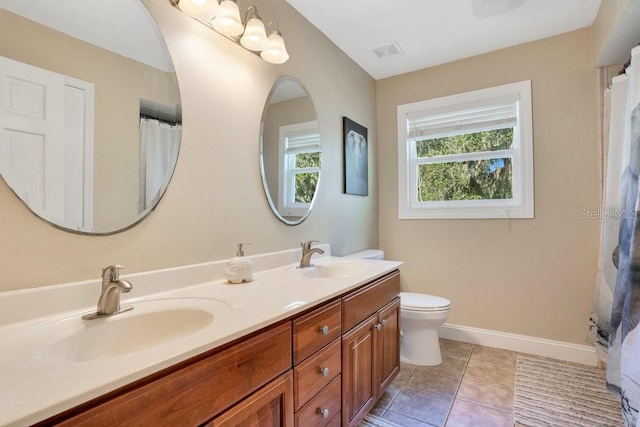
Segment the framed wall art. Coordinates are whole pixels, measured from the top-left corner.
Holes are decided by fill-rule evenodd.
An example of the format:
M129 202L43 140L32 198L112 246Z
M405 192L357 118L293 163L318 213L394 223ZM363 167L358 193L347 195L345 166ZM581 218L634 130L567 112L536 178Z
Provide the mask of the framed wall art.
M367 128L353 121L346 117L343 117L343 139L344 161L343 167L344 193L363 196L368 196L368 135Z

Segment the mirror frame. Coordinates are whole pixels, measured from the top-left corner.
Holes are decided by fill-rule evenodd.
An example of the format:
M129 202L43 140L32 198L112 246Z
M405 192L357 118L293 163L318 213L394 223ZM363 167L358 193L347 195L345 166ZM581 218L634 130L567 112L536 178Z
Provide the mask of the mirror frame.
M263 188L267 201L271 210L278 220L287 225L292 226L298 225L305 221L310 215L315 205L322 179L322 171L320 171L313 197L309 205L307 212L297 220L288 220L281 215L271 196L265 172L263 147L264 143L263 136L263 129L268 107L274 93L281 82L288 81L296 84L303 89L309 98L317 119L317 110L310 93L307 89L299 80L292 76L284 75L278 78L273 84L265 102L261 119L259 133L259 155L260 171ZM322 160L322 147L319 154ZM321 135L320 130L320 126L318 123L318 131ZM319 138L322 142L322 137Z

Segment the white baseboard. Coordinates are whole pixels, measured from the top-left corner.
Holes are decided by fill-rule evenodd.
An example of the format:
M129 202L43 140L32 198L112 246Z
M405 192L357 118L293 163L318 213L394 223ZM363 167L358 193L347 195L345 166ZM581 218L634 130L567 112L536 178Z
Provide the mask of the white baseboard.
M593 366L598 364L594 347L534 337L501 332L445 323L439 330L439 336L442 338L498 348L525 353Z

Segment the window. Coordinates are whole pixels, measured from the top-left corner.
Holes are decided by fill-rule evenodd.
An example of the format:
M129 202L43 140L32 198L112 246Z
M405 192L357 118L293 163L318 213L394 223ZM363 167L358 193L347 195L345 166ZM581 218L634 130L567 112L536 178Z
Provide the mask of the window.
M279 182L281 182L278 209L281 215L285 217L294 216L304 216L308 211L313 199L320 176L321 162L321 145L318 124L316 120L289 125L281 126L279 130L280 138L280 146L282 167L279 168L281 175Z
M399 219L460 218L533 218L533 174L531 92L531 81L524 81L512 84L398 106L399 212Z

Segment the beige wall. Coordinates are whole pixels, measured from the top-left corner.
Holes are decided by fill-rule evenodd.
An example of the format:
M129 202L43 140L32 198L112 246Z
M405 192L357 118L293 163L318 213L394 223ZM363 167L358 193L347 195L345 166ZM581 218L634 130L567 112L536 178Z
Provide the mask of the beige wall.
M31 65L92 83L95 89L94 160L94 231L110 231L125 227L138 217L138 163L140 98L172 106L180 103L179 93L174 73L160 70L111 52L0 9L0 55Z
M341 117L345 115L368 127L372 146L369 161L375 166L375 82L296 12L283 0L253 0L264 20L277 20L292 58L283 66L272 65L185 16L171 6L169 1L145 0L165 36L177 73L183 105L183 139L175 175L165 195L154 212L144 221L132 229L112 236L94 237L71 234L54 228L29 213L3 182L0 187L0 290L26 288L99 277L101 267L114 263L124 264L128 273L233 257L237 242L252 242L245 253L252 254L297 247L301 240L316 239L331 243L337 255L378 245L376 170L370 167L371 197L342 195ZM285 226L271 213L262 188L258 159L258 135L263 106L273 83L284 73L298 78L311 94L317 111L323 142L323 174L315 210L304 223L295 227ZM249 3L241 0L240 7L244 10Z
M377 81L377 97L380 243L388 258L405 261L402 271L402 290L430 293L448 298L452 301L452 313L448 322L454 324L583 344L592 303L596 271L599 228L599 221L580 219L580 209L597 209L599 205L598 158L596 123L596 74L593 64L591 30L582 30L383 80ZM532 79L535 187L535 220L458 220L398 220L396 105L515 82Z

